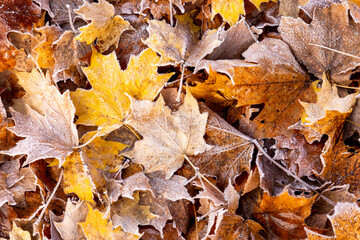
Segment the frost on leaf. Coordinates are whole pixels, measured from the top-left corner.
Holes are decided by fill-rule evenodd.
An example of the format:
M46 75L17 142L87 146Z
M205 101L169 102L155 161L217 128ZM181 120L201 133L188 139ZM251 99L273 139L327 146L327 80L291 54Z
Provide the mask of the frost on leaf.
M126 154L136 163L144 165L145 171L149 173L159 170L165 171L167 180L171 177L175 171L182 166L185 157L198 154L211 148L206 143L204 139L205 130L208 114L199 112L199 107L196 99L188 92L185 98L184 104L179 107L178 111L172 113L169 107L165 106L162 96L155 102L133 100L132 104L133 116L129 124L137 129L143 137L142 141L137 141L133 150Z
M75 39L86 42L90 44L97 39L97 45L100 52L104 52L112 45L117 45L119 41L121 34L126 30L132 30L130 23L125 20L120 16L115 16L115 10L113 6L105 0L101 0L97 3L90 4L85 0L84 5L80 7L80 9L76 10L76 13L80 14L84 19L93 21L91 23L83 27L79 28L81 34Z
M282 37L290 46L296 58L308 68L309 72L314 74L321 79L324 72L328 74L331 79L341 84L348 83L349 78L355 68L360 65L360 60L345 54L360 56L360 52L359 41L355 40L360 37L360 25L357 23L350 23L346 4L332 4L330 7L318 8L314 11L313 21L309 25L299 18L295 19L290 17L286 17L282 18L279 29ZM326 48L334 49L335 51L327 49Z
M55 158L60 159L60 165L78 144L78 137L76 128L73 121L75 109L70 99L69 92L62 94L58 91L56 87L48 83L36 69L30 73L20 73L17 75L20 80L19 82L27 92L26 97L22 100L18 100L12 112L15 124L10 130L20 137L25 137L25 139L19 141L15 147L7 151L2 151L2 153L8 154L13 156L23 154L27 154L27 159L26 163L30 163L43 158Z

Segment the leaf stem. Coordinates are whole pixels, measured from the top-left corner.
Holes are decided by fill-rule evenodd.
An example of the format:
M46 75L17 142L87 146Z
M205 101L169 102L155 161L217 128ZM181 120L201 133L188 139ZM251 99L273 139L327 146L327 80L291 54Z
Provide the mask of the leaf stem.
M178 102L180 102L181 95L183 86L184 72L185 68L185 64L183 62L182 66L182 70L180 82L178 93L176 100Z

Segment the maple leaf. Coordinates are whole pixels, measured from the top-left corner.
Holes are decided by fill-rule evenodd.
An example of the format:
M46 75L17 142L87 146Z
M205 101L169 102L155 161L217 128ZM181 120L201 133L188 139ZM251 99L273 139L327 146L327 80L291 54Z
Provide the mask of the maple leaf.
M237 24L235 23L239 21L238 20L240 14L245 14L244 0L227 0L229 1L221 0L213 0L212 3L212 19L214 18L216 14L220 13L224 20L228 22L231 26ZM268 2L272 0L250 0L250 2L254 4L259 10L260 8L260 4L264 2Z
M311 211L311 207L315 201L317 197L316 195L310 198L300 197L294 197L289 194L286 188L278 197L271 197L267 192L257 195L255 199L247 202L245 197L240 203L243 210L248 212L245 214L251 214L253 219L259 222L263 226L272 226L268 228L270 236L278 236L284 238L303 238L307 236L304 229L305 225L305 218L309 216Z
M230 178L233 182L236 176L245 171L250 172L250 161L251 161L254 148L249 138L238 131L203 104L200 104L200 108L201 112L209 113L208 122L206 127L205 138L207 143L213 146L211 149L194 156L190 156L190 160L198 167L200 172L206 175L216 177L219 185L222 186L226 186L226 181Z
M288 128L291 124L298 121L302 107L296 99L309 99L310 102L314 98L312 89L308 87L307 82L308 77L295 60L288 46L280 40L267 38L259 43L254 43L248 50L243 53L246 61L255 62L259 64L255 66L235 67L233 82L228 77L210 70L209 77L205 82L196 84L196 86L189 88L197 99L205 99L205 103L210 107L215 106L220 107L235 106L237 107L258 104L264 104L262 111L251 121L239 116L233 118L249 123L250 122L255 125L254 129L249 136L256 138L274 137L280 134L286 135L293 134Z
M184 2L189 2L189 0L142 0L140 4L141 7L140 11L142 12L146 10L146 9L150 9L151 13L154 17L156 19L160 19L164 17L166 15L171 16L171 12L176 12L176 9L173 7L176 6L183 14L185 11L184 6ZM171 3L173 5L168 5Z
M67 201L65 210L64 215L64 219L60 222L54 222L54 224L57 230L61 235L63 239L73 240L80 239L86 239L84 234L79 224L77 223L84 222L85 222L87 216L89 211L89 209L85 202L81 202L76 204L73 204L69 198Z
M116 227L120 226L125 232L130 233L135 235L139 235L138 229L138 225L148 225L152 219L158 217L150 212L150 206L145 206L139 205L140 195L139 191L136 191L133 195L133 199L126 198L122 198L116 202L111 205L112 218L113 225Z
M105 0L100 0L99 3L95 3L91 4L84 0L84 5L79 8L76 12L81 15L84 19L93 21L90 24L80 28L81 34L75 39L77 40L87 42L87 44L91 44L93 42L97 39L97 45L100 52L104 52L112 45L117 45L119 41L121 35L124 31L133 29L129 22L125 21L121 16L115 16L115 10L113 6Z
M197 26L193 24L191 19L188 14L180 16L176 15L177 21L175 28L163 21L153 20L149 21L149 25L147 29L149 36L144 42L146 44L152 49L159 53L161 57L159 64L160 66L183 63L187 66L196 66L198 62L208 54L212 52L222 41L221 36L223 28L216 30L207 31L203 36L201 40L196 39L199 30ZM166 35L162 34L164 32L168 33Z
M208 114L199 112L198 104L195 98L188 92L185 98L184 103L176 112L172 113L170 109L166 106L162 96L155 102L133 100L131 107L133 111L133 118L129 123L141 133L144 138L136 142L134 149L126 154L136 163L144 165L146 172L153 172L159 170L165 171L167 180L171 177L175 171L181 167L186 156L195 155L210 149L210 146L206 144L204 138L205 130Z
M116 129L125 123L128 117L130 109L130 101L126 93L133 97L143 100L153 100L166 82L172 74L158 74L156 70L156 66L160 59L155 52L150 49L144 51L138 56L131 58L127 69L122 71L116 59L115 53L105 56L93 49L90 66L83 69L89 80L92 86L91 90L78 89L77 92L70 94L76 108L76 114L79 118L76 123L79 124L100 126L99 135L104 135Z
M139 239L138 235L129 234L124 232L121 228L114 228L112 222L105 216L107 215L102 213L96 209L95 210L88 204L89 211L86 217L86 221L78 223L81 227L87 239L119 239L134 240Z
M93 202L93 191L95 188L93 181L89 175L89 171L84 165L84 161L82 157L80 152L75 151L67 157L63 165L64 171L64 189L65 193L75 193L82 200L86 201Z
M288 17L282 18L279 29L282 37L290 46L296 58L308 68L309 72L314 74L320 79L324 72L328 74L332 80L344 84L348 83L349 78L355 68L360 65L360 60L339 52L349 53L356 56L360 56L359 43L353 39L359 36L360 26L358 23L350 24L346 4L332 4L330 7L318 8L314 11L314 19L311 24L307 24L300 19L295 19ZM325 48L335 49L333 51ZM330 32L333 34L328 34Z
M27 92L26 98L17 101L18 105L14 106L15 110L19 109L21 112L12 110L12 114L15 122L15 127L9 129L17 135L25 138L24 140L20 140L15 147L1 153L13 156L23 154L28 154L25 164L27 164L43 158L55 158L60 159L60 165L78 144L78 137L76 127L73 121L75 109L70 99L69 91L62 95L55 86L50 85L48 81L35 69L30 73L18 73L19 82ZM23 104L23 108L19 107Z
M308 229L306 229L308 240L323 239L358 239L360 223L359 215L360 213L360 209L356 203L344 203L340 202L336 204L334 214L329 216L331 222L334 229L335 234L334 238L330 238L326 236L321 235Z

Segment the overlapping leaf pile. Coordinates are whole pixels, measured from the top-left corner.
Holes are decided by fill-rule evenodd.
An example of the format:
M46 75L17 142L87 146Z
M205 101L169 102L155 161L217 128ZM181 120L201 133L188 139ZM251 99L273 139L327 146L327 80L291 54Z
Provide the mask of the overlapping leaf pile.
M360 5L356 0L293 1L244 0L122 0L118 1L58 0L2 0L0 4L0 111L1 115L0 148L0 237L14 239L320 239L357 239L360 233L360 210L357 201L360 196L359 140L360 108L356 98L359 87L360 51Z

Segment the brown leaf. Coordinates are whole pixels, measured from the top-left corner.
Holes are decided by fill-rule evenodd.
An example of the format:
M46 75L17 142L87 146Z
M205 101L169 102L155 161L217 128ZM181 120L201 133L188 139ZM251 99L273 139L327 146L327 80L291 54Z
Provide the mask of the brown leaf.
M328 74L331 79L341 84L348 83L349 78L355 68L360 65L360 60L356 58L352 57L317 46L311 44L319 45L357 56L360 55L359 43L353 39L360 37L360 25L356 23L350 23L346 4L332 4L332 6L314 10L314 18L311 24L307 24L300 19L295 19L288 17L282 18L279 30L283 39L289 44L297 59L307 67L310 73L314 74L321 79L324 72Z
M84 222L88 213L88 208L84 201L77 204L72 203L69 198L66 205L65 213L64 211L64 217L63 221L59 222L54 222L54 224L57 230L62 235L60 236L64 239L71 240L82 239L80 240L86 239L84 234L81 228L78 224L80 222Z
M245 171L249 172L250 168L250 160L251 162L254 147L250 140L250 138L238 131L215 113L208 108L205 104L200 104L201 111L209 114L208 121L206 128L205 138L207 143L213 146L210 150L204 152L190 157L190 160L198 167L200 172L206 175L216 177L219 185L225 187L228 179L230 179L232 183L238 175Z
M236 67L234 74L234 83L226 76L210 71L208 80L203 83L199 83L194 87L190 88L196 98L205 99L205 103L210 107L215 106L220 107L234 106L238 107L259 104L264 104L264 107L259 114L253 121L248 120L256 126L250 136L255 138L274 137L280 134L286 135L293 134L287 127L299 120L302 107L297 99L308 99L308 101L312 101L314 97L313 90L307 85L308 77L294 58L288 46L282 40L266 38L262 42L253 44L248 50L243 53L245 60L258 63L258 66L244 67ZM240 115L233 118L239 119L244 118L244 116Z
M299 134L295 134L291 138L287 138L281 135L276 137L276 143L274 147L275 151L274 159L281 160L290 171L300 177L306 176L310 176L314 174L318 175L323 169L322 162L320 157L324 144L322 143L316 142L309 144L306 140L303 135Z

